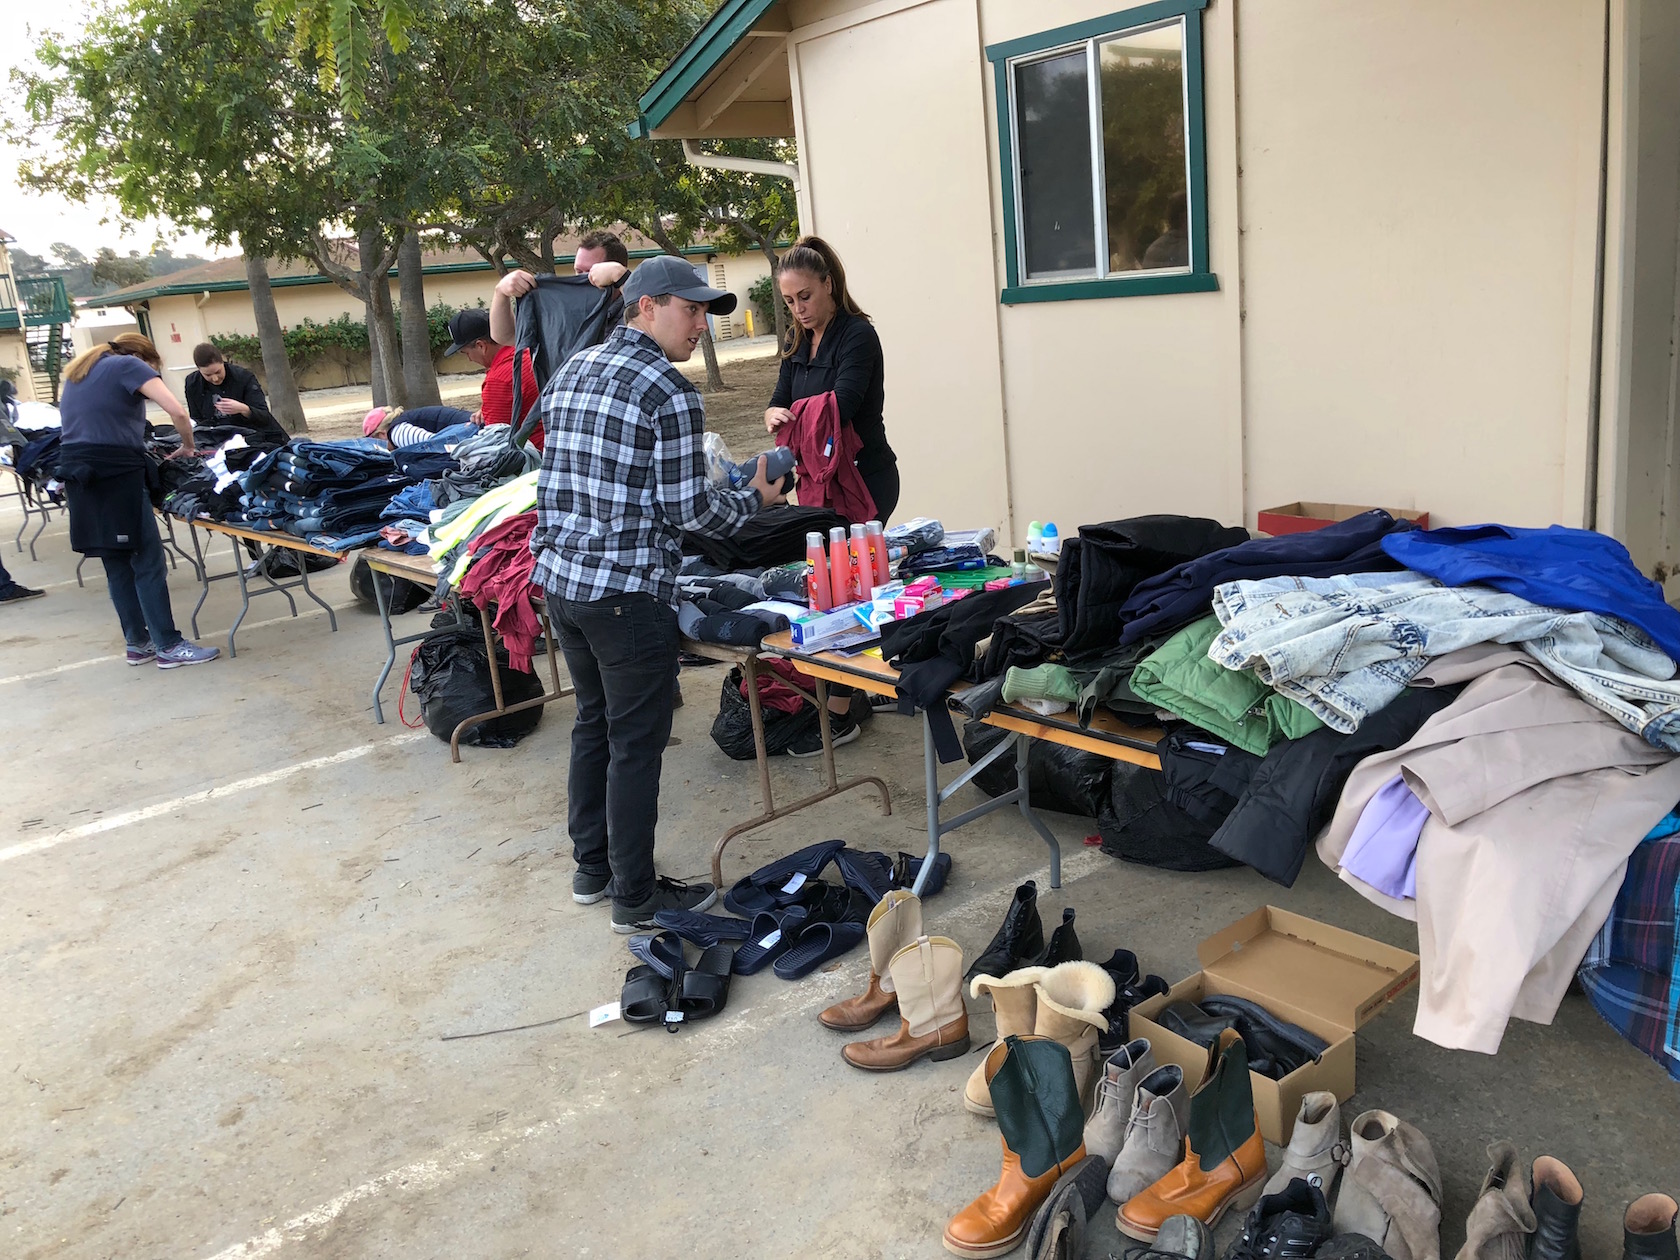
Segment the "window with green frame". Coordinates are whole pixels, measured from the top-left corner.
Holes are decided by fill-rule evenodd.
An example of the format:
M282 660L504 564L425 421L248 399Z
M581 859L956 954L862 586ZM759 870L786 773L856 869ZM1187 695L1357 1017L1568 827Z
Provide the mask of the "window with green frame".
M987 48L994 67L1003 193L1007 280L1004 304L1216 290L1219 283L1208 267L1201 12L1208 0L1167 0Z

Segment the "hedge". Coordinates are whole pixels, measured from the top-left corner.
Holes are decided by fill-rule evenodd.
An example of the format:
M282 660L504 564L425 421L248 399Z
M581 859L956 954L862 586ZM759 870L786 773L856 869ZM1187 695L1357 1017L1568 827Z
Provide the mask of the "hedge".
M320 359L336 357L346 361L371 355L366 323L347 314L322 324L305 317L298 325L283 329L283 344L294 371L301 374ZM262 363L261 342L257 336L237 334L212 334L209 339L226 357L237 362L253 365ZM428 308L427 319L431 353L435 363L451 342L447 324L457 309L441 301ZM400 346L401 320L399 309L396 322Z

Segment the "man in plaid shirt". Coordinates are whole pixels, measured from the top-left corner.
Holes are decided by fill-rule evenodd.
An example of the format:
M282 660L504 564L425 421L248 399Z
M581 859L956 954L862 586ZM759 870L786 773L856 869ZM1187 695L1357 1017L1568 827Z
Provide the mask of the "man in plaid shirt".
M728 314L736 296L702 285L690 263L663 255L632 272L624 290L626 322L600 345L573 356L548 384L540 399L547 440L538 483L538 523L529 545L536 558L532 581L541 586L576 690L569 787L569 827L576 863L573 900L590 905L612 892L612 929L620 934L652 929L659 909L705 910L717 897L710 884L691 885L656 875L653 856L663 753L670 735L679 650L676 579L681 561L679 531L727 537L781 495L766 482L763 460L752 483L740 490L714 486L707 477L703 450L704 410L700 393L673 365L691 358L709 311Z

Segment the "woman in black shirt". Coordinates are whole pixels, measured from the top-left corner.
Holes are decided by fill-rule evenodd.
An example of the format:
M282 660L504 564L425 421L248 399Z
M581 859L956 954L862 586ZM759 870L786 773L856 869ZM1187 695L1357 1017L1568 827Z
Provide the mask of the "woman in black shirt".
M854 429L862 444L855 463L876 505L878 519L887 522L898 503L900 488L896 457L886 438L884 423L884 361L879 338L868 317L848 293L844 269L832 248L820 238L806 235L779 260L778 287L793 316L792 334L782 357L778 381L765 414L766 428L773 433L793 419L790 409L794 401L834 391L842 423Z

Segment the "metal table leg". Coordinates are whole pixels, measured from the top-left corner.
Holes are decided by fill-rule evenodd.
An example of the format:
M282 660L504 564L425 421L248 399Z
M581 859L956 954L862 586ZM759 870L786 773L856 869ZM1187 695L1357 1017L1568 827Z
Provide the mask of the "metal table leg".
M1051 888L1060 888L1060 852L1058 840L1031 807L1028 783L1028 760L1029 736L1017 732L1002 741L942 789L938 782L939 762L930 720L925 711L922 715L925 783L927 799L928 848L926 857L912 890L919 897L938 857L942 837L985 815L1014 803L1050 851ZM967 810L948 820L941 820L941 807L979 774L1010 751L1013 746L1016 756L1017 786L1009 792Z
M210 593L210 578L198 531L189 521L188 527L195 554L194 566L201 585L201 592L190 618L195 640L200 637L197 621L198 615Z
M230 658L236 658L235 637L237 630L248 612L250 604L250 594L242 560L239 539L235 536L229 535L234 561L234 570L238 581L242 602L242 607L229 630L228 641ZM296 612L294 603L293 608L294 617ZM290 596L288 592L287 597L290 603Z

